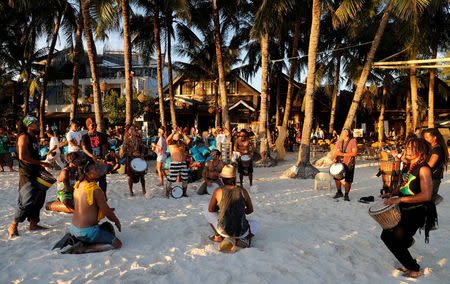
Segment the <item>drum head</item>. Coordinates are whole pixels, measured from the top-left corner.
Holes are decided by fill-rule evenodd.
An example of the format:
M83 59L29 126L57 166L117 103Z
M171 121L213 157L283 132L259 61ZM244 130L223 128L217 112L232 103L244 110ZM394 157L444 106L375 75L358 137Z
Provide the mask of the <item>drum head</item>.
M133 170L137 172L143 172L147 169L147 165L146 161L140 158L135 158L131 161L130 165Z
M241 161L244 162L249 162L251 159L249 155L244 155L241 157Z
M176 186L172 188L171 193L172 197L176 199L181 198L183 195L183 190L180 186Z
M329 170L331 175L337 175L343 172L344 170L344 165L341 163L334 163L334 164L330 166L330 170Z
M369 214L374 213L378 214L389 210L393 207L395 206L395 204L389 205L385 205L384 202L386 200L382 200L375 202L369 209Z
M217 189L219 186L220 185L214 182L212 182L211 186L207 186L207 192L210 196L211 195L214 193L215 189Z

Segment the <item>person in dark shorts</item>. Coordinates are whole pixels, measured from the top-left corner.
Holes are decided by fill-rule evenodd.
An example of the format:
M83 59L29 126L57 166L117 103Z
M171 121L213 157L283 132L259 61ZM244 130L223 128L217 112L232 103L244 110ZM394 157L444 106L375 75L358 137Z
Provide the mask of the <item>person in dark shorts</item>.
M96 163L101 162L102 164L105 160L104 158L107 153L108 144L106 135L96 130L97 125L90 117L86 121L86 127L88 128L88 132L82 137L81 144L84 154L88 156L86 157ZM100 187L106 195L107 185L106 174L100 178L99 178L98 182Z
M432 181L433 185L432 196L432 200L434 203L439 196L438 192L441 181L443 177L444 169L447 169L447 165L449 158L449 154L443 137L439 130L435 128L430 128L422 131L423 138L429 143L431 147L431 151L427 161L432 171Z
M239 134L238 138L234 146L234 151L239 153L239 157L237 161L238 163L238 170L239 176L240 184L241 188L243 184L243 176L248 176L249 178L250 187L252 187L253 175L253 161L252 161L254 145L249 137L248 132L244 129L242 129ZM251 159L248 161L243 161L244 156Z
M353 139L350 129L345 128L342 132L342 140L339 141L336 146L336 150L334 155L334 159L333 163L338 162L344 164L345 174L345 185L344 183L345 190L345 194L344 196L341 190L341 180L335 179L337 191L333 198L339 198L343 196L345 201L350 201L349 196L349 192L353 181L355 166L355 159L357 155L357 144L355 139Z
M420 267L416 260L413 258L408 250L414 243L413 237L418 229L424 227L425 229L425 242L428 242L429 232L435 225L437 218L436 208L433 202L431 202L432 186L432 175L431 170L426 161L426 157L430 147L424 139L413 136L406 141L405 158L408 162L402 170L402 177L400 186L396 187L393 192L382 195L379 197L388 198L384 203L385 205L398 204L401 212L401 218L397 226L391 229L384 229L381 235L381 239L392 253L403 266L400 270L404 272L404 277L417 277L421 275ZM393 198L396 194L399 198Z
M19 162L19 190L18 207L14 216L14 220L8 228L8 235L9 239L19 236L18 229L18 224L28 219L30 223L29 230L42 230L47 228L38 225L40 218L40 211L44 204L46 196L46 191L39 189L37 179L40 175L41 171L45 171L44 167L51 167L51 165L39 160L38 145L36 134L39 133L38 119L32 116L27 116L23 119L22 124L27 129L19 135L17 143Z

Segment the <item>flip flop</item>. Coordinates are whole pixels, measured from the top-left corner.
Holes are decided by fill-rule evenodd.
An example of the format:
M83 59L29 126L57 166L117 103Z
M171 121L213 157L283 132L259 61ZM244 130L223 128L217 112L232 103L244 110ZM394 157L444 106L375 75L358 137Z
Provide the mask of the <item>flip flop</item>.
M219 247L219 251L226 253L234 253L236 249L235 246L235 244L233 240L229 238L225 238L220 244Z

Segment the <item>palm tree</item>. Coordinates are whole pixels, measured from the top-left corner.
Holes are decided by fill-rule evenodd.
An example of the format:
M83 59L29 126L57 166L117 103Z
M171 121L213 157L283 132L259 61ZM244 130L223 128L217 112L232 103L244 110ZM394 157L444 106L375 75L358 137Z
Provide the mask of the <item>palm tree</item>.
M97 65L97 53L95 44L93 36L91 23L92 19L90 16L89 9L92 0L81 0L81 8L83 20L84 31L86 39L92 80L94 103L95 119L97 126L97 130L103 133L104 129L103 112L101 94L99 84L99 79Z
M73 71L72 85L71 100L71 104L70 119L71 121L76 120L77 114L77 109L79 90L79 70L81 57L83 50L82 36L83 24L83 19L81 11L80 11L78 16L78 20L75 35L75 45L73 59L73 66L74 64Z
M312 9L312 19L308 53L308 62L307 83L305 97L305 117L303 125L301 143L295 170L290 169L289 177L314 178L317 172L320 172L310 164L310 138L312 127L313 118L314 98L315 69L316 65L317 48L319 39L320 28L321 0L313 0Z
M402 18L409 18L417 11L423 9L428 4L429 0L416 0L412 1L394 0L389 0L385 7L382 18L379 25L370 49L360 77L357 86L350 109L344 124L344 128L351 128L360 101L363 93L364 89L375 55L391 13L394 8L397 15ZM359 1L345 0L343 2L336 12L337 20L343 25L349 18L353 18L359 10L363 7L364 3Z
M217 6L217 0L212 0L212 9L214 26L215 44L217 64L219 78L219 90L221 98L222 114L222 123L226 129L230 130L230 121L228 111L228 106L226 90L225 81L225 75L223 62L222 51L222 41L220 36L220 32L219 13ZM231 134L231 131L227 132Z
M125 76L126 98L126 119L125 124L131 124L133 121L132 98L133 100L132 83L131 68L132 60L131 41L129 25L129 15L130 11L129 0L121 0L121 5L123 26L124 46L124 54Z
M51 38L51 42L48 53L44 69L44 72L41 78L42 82L40 98L39 118L40 138L44 137L44 127L45 105L46 100L45 96L47 91L48 73L52 59L59 31L61 24L61 20L68 6L68 3L64 3L64 1L56 1L52 4L57 8L54 10L55 14L55 20L52 34ZM53 15L49 16L53 19Z

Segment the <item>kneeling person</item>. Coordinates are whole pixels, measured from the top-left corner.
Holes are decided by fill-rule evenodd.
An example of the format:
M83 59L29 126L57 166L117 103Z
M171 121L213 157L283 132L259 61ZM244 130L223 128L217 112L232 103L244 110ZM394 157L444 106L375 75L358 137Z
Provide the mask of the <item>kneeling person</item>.
M58 178L57 185L58 190L57 197L58 201L48 202L46 205L46 209L52 211L56 211L70 213L74 212L73 196L74 186L78 178L78 168L79 164L80 156L79 152L71 152L65 157L70 164L62 170Z
M211 186L213 182L217 183L219 186L223 186L222 182L220 181L219 176L224 166L225 166L223 162L220 158L221 156L221 152L217 150L214 150L211 154L212 159L206 163L202 173L202 176L204 180L198 190L197 193L201 195L207 193L207 187Z
M105 247L104 244L111 244L116 250L122 246L121 241L115 236L113 227L111 226L98 225L100 220L105 217L114 222L120 233L121 229L121 224L114 212L114 209L109 207L106 201L105 194L97 184L96 181L106 174L107 168L105 164L95 164L88 162L82 171L84 172L75 186L74 194L73 194L75 209L72 220L72 224L69 232L75 237L89 246L82 248L83 252L101 251L111 249L111 247Z
M253 213L253 206L249 194L245 189L236 186L236 179L234 167L230 165L226 165L220 174L224 187L216 189L212 196L209 206L205 206L204 211L205 216L214 232L214 235L209 238L213 241L220 242L219 250L227 252L234 252L235 248L235 244L240 247L245 248L251 246L251 239L258 230L259 226L257 222L247 220L246 215Z

